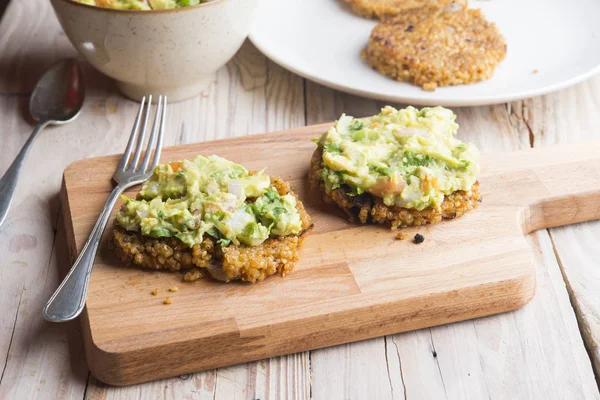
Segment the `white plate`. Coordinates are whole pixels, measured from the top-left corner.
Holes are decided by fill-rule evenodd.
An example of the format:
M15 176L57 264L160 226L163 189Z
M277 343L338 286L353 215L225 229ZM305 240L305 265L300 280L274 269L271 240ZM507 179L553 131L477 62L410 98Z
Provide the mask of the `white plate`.
M434 92L428 92L406 83L393 81L372 70L360 59L360 52L366 45L375 22L353 15L341 0L262 0L250 38L257 48L276 63L308 79L333 88L354 94L381 100L424 105L466 106L500 103L540 95L578 83L600 70L600 0L512 0L470 1L471 8L481 8L488 19L496 23L506 38L508 47L507 57L498 67L493 78L476 84L439 88Z

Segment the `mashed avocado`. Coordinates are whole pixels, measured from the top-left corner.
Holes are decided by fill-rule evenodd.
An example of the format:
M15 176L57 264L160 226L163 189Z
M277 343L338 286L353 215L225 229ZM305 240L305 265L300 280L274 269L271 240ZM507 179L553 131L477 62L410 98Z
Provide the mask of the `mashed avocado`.
M76 1L85 4L102 7L109 8L129 10L148 10L169 9L195 5L205 2L209 0L74 0Z
M242 166L217 156L202 157L198 156L192 161L185 160L157 166L149 180L144 183L137 200L123 196L125 204L116 216L117 224L130 231L138 231L145 235L153 237L176 237L189 246L202 242L205 233L217 239L222 246L226 246L230 243L257 246L270 237L293 235L298 234L302 228L301 220L297 210L295 197L289 194L282 196L274 189L270 187L270 178L262 172L252 175Z
M477 179L479 152L473 145L464 143L453 137L458 128L452 111L441 107L417 109L412 107L400 110L387 106L377 115L363 120L344 115L317 142L323 149L323 178L327 192L340 188L353 196L367 192L383 199L386 205L422 210L429 207L439 208L445 195L462 190L469 191Z

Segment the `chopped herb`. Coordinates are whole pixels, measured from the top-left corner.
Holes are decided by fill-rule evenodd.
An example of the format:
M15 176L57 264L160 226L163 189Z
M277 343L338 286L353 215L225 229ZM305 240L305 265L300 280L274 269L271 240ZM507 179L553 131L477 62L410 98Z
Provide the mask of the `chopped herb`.
M364 125L363 121L362 121L358 119L354 119L349 126L350 130L355 131L362 129Z
M157 214L158 218L163 219L165 215L164 212L165 211L159 210Z
M360 195L364 193L364 189L357 187L353 187L349 190L351 191L346 192L347 195L352 197Z
M275 189L271 188L267 188L264 193L264 195L266 198L272 202L276 200L279 196L280 197L278 192Z
M214 211L212 214L219 220L221 221L225 219L227 215L226 214L224 211Z
M217 242L221 247L225 247L229 245L231 242L231 240L222 238L223 239L219 239Z
M404 157L403 161L404 161L406 165L413 166L428 166L432 164L434 160L431 156L424 154L416 153L408 151L404 153Z
M285 208L281 207L275 207L273 210L273 215L274 217L278 217L279 215L284 214L287 212Z
M184 178L185 174L185 171L179 171L178 173L177 171L176 177L179 178Z
M377 165L369 165L369 168L371 172L376 172L381 175L390 176L391 174L391 170L389 167L385 167Z
M150 236L153 237L171 237L172 235L170 231L165 228L161 227L158 227L151 232Z

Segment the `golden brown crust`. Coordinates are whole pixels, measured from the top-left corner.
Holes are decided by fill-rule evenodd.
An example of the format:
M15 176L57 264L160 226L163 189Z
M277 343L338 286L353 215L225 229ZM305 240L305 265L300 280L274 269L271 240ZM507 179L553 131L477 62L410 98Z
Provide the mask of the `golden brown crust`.
M303 231L300 235L269 239L257 246L229 245L222 249L211 237L206 236L202 242L190 248L176 238L153 238L142 235L138 232L130 232L115 224L110 245L124 265L133 265L158 270L177 271L188 270L184 277L184 281L194 281L203 277L207 271L218 279L239 280L255 283L277 272L283 276L294 268L298 260L298 251L304 240L305 234L312 226L311 220L302 203L286 181L271 176L271 185L282 195L290 193L297 198L297 208L301 218ZM215 268L224 274L216 277Z
M506 54L506 41L495 25L486 20L480 10L464 9L454 11L428 6L406 11L377 25L372 31L364 57L370 66L382 74L400 81L404 81L420 86L425 90L434 90L439 86L466 84L488 79L492 76L498 63L504 59Z
M335 204L347 213L351 220L358 219L362 224L371 223L390 225L393 230L404 227L417 226L439 222L443 219L451 219L459 217L476 207L480 201L479 182L475 183L470 192L458 191L444 197L440 209L428 208L421 211L394 206L390 207L384 204L381 198L368 193L356 196L348 196L341 187L328 193L325 188L322 176L323 165L322 160L322 147L318 147L313 154L309 170L309 181L312 187L320 191L326 203Z
M462 7L467 7L467 0L344 0L351 6L351 10L356 14L365 18L371 18L384 19L395 16L407 10L424 6L443 7L449 6L455 3Z

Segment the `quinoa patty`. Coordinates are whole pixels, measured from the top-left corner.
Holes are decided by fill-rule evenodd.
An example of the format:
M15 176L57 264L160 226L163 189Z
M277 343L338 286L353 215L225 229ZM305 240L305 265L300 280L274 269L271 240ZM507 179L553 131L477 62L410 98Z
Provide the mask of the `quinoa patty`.
M480 10L466 9L453 10L448 8L444 9L428 6L408 10L377 25L372 31L364 57L370 66L382 74L397 80L411 83L431 91L440 86L467 84L491 78L497 65L506 56L506 41L495 25L487 21Z
M438 7L452 6L452 4L457 4L458 6L465 7L467 6L467 0L459 0L455 1L451 0L344 0L350 5L353 12L358 15L367 18L375 18L383 20L384 19L395 16L409 9L420 7L427 5Z
M354 196L348 196L342 187L327 193L322 176L323 165L322 161L323 149L320 145L313 154L309 170L309 182L313 188L318 188L322 195L325 202L331 204L335 204L347 213L352 221L357 218L362 224L371 223L390 225L393 230L404 227L417 226L439 222L443 219L454 219L477 207L480 200L479 183L475 183L470 192L458 191L446 196L439 209L427 208L423 210L409 209L396 206L388 206L384 204L382 199L366 192L360 195Z
M280 195L292 194L297 200L296 207L300 216L303 230L300 234L268 239L258 246L230 245L222 248L211 236L206 235L202 242L194 245L192 249L176 238L155 238L142 235L138 232L128 231L116 224L109 244L124 265L134 265L157 270L178 271L189 270L185 276L185 281L191 281L204 277L204 271L216 279L225 281L238 280L255 283L278 272L283 276L294 268L298 260L298 251L312 225L310 217L288 183L276 177L271 177L271 186L278 191Z

